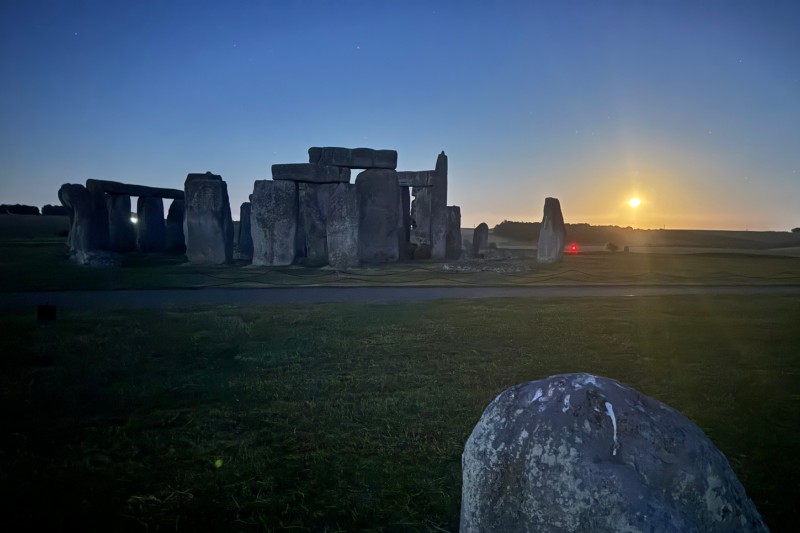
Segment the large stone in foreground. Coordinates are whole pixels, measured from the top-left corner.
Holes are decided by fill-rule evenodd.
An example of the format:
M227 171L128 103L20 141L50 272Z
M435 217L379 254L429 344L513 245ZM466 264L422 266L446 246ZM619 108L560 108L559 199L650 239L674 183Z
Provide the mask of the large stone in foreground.
M768 531L761 518L724 456L694 423L672 408L614 380L585 374L563 374L513 387L501 393L485 410L469 438L462 456L463 481L460 532L559 531L616 532L620 531L707 532Z
M137 201L137 247L140 252L164 252L166 245L166 232L164 215L163 200L158 197L139 197Z
M184 186L185 194L185 218L184 227L186 239L186 255L190 262L214 264L223 264L231 261L233 253L233 225L230 208L227 185L220 176L208 172L204 174L194 173L187 176Z
M397 169L397 152L393 150L378 150L367 148L357 148L353 149L337 147L313 147L308 150L309 156L309 163L323 165L329 165L354 169L371 169L375 168L386 169Z
M331 267L340 268L354 267L359 265L359 206L357 189L356 185L346 184L336 184L330 195L327 222L327 236L328 262Z
M109 249L116 252L128 252L136 249L136 229L131 219L131 197L126 195L107 194L106 199L109 221Z
M272 174L273 180L286 180L313 183L348 183L350 179L351 173L350 169L341 167L304 163L297 164L278 164L272 165Z
M401 213L402 203L395 170L371 169L357 175L356 184L359 202L359 254L362 262L375 263L396 262L399 258L399 250L401 238L400 231L402 227Z
M251 232L253 243L253 265L278 266L291 265L295 258L295 254L298 211L297 184L292 181L279 181L257 180L254 185L254 189L251 199Z
M537 262L542 263L555 263L560 262L563 258L563 251L566 235L564 222L559 200L555 198L548 197L545 201L544 212L540 230L537 248Z
M410 243L419 246L425 246L430 250L431 240L431 221L432 217L431 208L431 201L432 189L429 187L412 187L411 192L414 198L411 202L410 213Z

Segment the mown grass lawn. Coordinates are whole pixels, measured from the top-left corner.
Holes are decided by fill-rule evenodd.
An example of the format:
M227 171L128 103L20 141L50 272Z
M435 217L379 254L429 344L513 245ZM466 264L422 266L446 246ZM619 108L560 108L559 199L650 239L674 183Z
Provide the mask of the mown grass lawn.
M616 378L683 411L723 450L773 531L793 531L796 501L800 501L800 299L790 297L671 297L655 298L445 301L402 305L340 304L68 314L49 326L38 326L32 316L0 315L0 382L1 388L0 471L5 522L58 529L111 531L202 530L422 531L457 530L460 504L460 452L484 408L500 391L512 385L558 373L586 371Z

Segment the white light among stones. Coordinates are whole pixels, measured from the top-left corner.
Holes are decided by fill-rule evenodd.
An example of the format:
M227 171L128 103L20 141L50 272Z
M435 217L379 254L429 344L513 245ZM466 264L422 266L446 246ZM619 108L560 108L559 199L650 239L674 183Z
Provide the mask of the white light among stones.
M133 224L136 224L138 222L138 218L134 216L132 216L131 215L130 220Z

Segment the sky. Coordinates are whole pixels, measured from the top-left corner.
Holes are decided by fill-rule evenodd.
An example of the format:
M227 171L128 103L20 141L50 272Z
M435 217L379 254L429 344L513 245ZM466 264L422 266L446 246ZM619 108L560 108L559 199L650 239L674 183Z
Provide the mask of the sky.
M787 230L800 225L800 8L800 1L530 1L518 2L310 1L79 1L1 0L0 5L0 203L58 204L57 191L62 183L82 183L91 178L181 189L187 173L210 171L221 175L228 185L234 219L257 179L271 179L271 164L306 162L309 146L365 147L398 150L398 170L432 170L440 150L449 156L449 205L461 205L462 226L541 220L545 196L559 197L566 221L652 228ZM637 209L627 205L632 196L642 199Z

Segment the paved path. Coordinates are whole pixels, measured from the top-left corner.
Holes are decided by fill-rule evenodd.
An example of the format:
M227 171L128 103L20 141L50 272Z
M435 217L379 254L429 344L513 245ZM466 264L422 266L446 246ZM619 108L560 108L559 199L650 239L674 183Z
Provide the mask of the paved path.
M247 306L294 303L359 302L387 303L431 300L500 297L544 298L565 297L624 297L674 295L781 295L800 296L800 286L545 286L532 287L356 287L229 288L98 291L72 291L0 293L0 310L31 308L38 304L49 303L64 309L89 310L121 308L158 308L203 305L228 305Z

